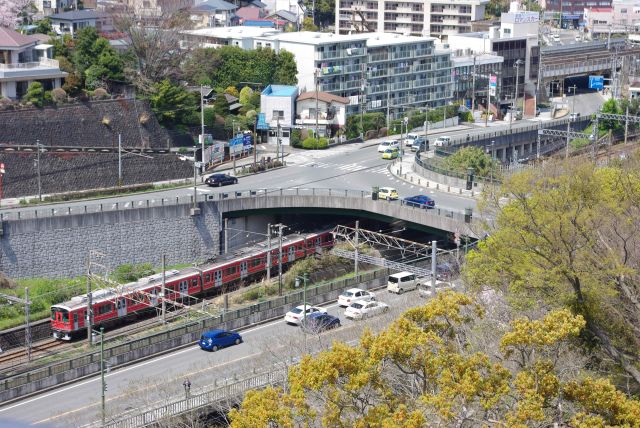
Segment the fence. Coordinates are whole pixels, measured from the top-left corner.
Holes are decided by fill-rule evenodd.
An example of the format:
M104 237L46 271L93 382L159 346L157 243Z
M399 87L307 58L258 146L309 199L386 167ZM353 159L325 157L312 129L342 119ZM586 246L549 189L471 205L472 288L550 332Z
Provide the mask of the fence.
M228 312L221 311L209 318L190 322L165 331L106 348L104 354L109 366L115 367L171 349L193 343L198 339L203 330L217 328L228 329L237 329L283 316L290 308L302 302L304 292L300 290L262 302L245 306ZM100 369L100 353L96 351L6 378L0 381L0 403L28 394L97 373ZM336 299L341 290L359 284L367 284L362 288L370 288L386 282L388 269L378 269L350 278L323 283L307 288L306 295L308 303L317 304Z
M31 207L7 209L0 212L0 222L5 221L23 220L53 217L67 216L75 214L99 213L163 206L171 206L189 204L194 204L194 195L181 195L173 197L159 196L155 198L135 199L105 203L105 202L84 203L78 202L53 204L46 208ZM363 190L358 190L323 188L299 188L270 188L225 192L215 194L201 195L196 195L196 202L233 200L238 199L251 199L267 197L308 196L328 196L332 198L359 199L371 199L371 193ZM453 218L458 214L452 211L442 210L435 214ZM380 204L387 203L387 201L375 201Z

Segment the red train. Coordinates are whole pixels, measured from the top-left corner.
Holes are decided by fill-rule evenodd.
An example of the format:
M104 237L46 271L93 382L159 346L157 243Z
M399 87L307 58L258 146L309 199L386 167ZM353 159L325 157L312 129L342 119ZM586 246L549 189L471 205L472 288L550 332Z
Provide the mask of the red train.
M255 278L266 272L267 252L266 241L228 256L222 256L216 262L198 267L166 271L165 276L165 292L167 300L189 302L189 297L223 292L223 287L237 284L240 280ZM141 312L157 307L161 302L162 274L159 273L116 288L103 289L92 292L92 306L95 326L106 326L117 323L127 322ZM87 294L85 294L51 307L51 321L54 338L70 341L76 334L86 331ZM283 238L282 251L282 263L286 264L333 246L333 237L330 230L306 235L293 234ZM271 269L278 266L279 248L271 248Z

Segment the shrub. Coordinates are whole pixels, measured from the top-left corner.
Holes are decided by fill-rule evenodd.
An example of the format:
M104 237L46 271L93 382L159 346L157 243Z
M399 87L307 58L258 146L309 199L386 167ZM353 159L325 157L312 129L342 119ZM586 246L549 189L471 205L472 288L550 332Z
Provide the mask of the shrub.
M290 141L292 147L300 148L301 144L302 138L301 139L302 134L301 130L297 129L293 129L291 132Z
M61 88L55 88L51 91L52 101L57 104L62 104L66 102L68 98L67 94L65 90Z
M32 82L28 87L26 94L24 95L23 100L26 104L31 105L38 107L42 107L44 99L44 88L40 82Z
M473 115L471 112L462 112L459 114L461 122L474 122Z
M101 100L109 98L110 96L105 89L101 88L98 88L93 91L93 95L94 99L99 100Z
M146 276L153 275L155 272L151 264L149 263L145 263L141 264L125 264L118 267L114 270L113 275L116 281L123 283L134 282L141 278Z
M305 149L313 149L311 150L318 149L316 150L326 149L328 146L328 142L326 138L321 138L318 140L312 137L310 137L305 139L302 143L302 148Z
M13 102L8 98L6 98L2 97L1 99L0 97L0 110L8 110L13 108L14 106Z

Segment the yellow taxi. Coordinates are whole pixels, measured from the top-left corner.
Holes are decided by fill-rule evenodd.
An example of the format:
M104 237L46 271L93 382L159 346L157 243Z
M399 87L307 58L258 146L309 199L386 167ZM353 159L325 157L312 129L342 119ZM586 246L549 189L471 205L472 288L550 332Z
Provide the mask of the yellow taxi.
M390 160L398 158L399 154L398 148L387 148L382 154L382 159L386 159Z
M378 195L379 199L393 200L397 200L399 197L397 190L395 188L387 187L380 187L378 191Z

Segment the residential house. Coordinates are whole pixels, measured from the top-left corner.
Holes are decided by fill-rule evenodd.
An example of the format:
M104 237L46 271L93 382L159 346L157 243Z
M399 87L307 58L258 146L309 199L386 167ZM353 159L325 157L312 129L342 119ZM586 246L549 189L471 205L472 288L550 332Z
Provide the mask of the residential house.
M254 48L254 39L257 37L262 37L267 35L280 33L279 31L272 28L239 26L231 27L204 28L193 30L189 30L181 32L181 44L186 47L206 47L237 46L246 50Z
M325 92L308 91L299 95L296 100L296 117L295 126L315 130L317 125L318 130L317 132L320 137L333 137L338 130L346 125L346 108L349 103L349 99Z
M95 27L99 33L105 33L114 31L112 17L107 13L91 10L79 10L59 13L50 16L52 28L59 35L69 34L74 37L78 30L88 27Z
M240 24L246 21L253 21L264 20L267 15L267 9L258 7L252 4L248 5L240 8L234 13L238 16Z
M53 46L46 44L39 44L38 39L33 37L20 34L10 29L0 27L0 98L20 99L24 96L30 83L35 82L41 82L45 90L61 87L63 78L68 74L60 70L58 61L53 59Z
M154 21L156 18L160 18L176 12L180 10L190 10L195 4L195 0L123 0L128 10L132 11L136 17L146 20Z
M238 23L239 18L235 15L235 11L239 8L237 6L224 0L207 0L197 4L191 9L191 19L196 28L211 27L226 27L239 24Z
M296 14L286 10L279 10L266 16L266 19L273 20L276 24L277 28L285 28L288 26L292 26L297 29L299 23L299 19L303 16L299 15L297 16Z
M298 89L296 86L280 85L270 85L261 92L261 102L260 109L265 115L265 122L269 125L268 138L268 143L277 144L279 135L281 144L290 145L290 133L295 124L294 116L296 111L295 108L295 103L298 93Z
M32 3L40 13L44 16L48 16L55 13L63 12L65 8L69 7L73 2L70 0L36 0Z

